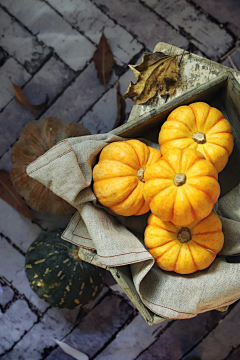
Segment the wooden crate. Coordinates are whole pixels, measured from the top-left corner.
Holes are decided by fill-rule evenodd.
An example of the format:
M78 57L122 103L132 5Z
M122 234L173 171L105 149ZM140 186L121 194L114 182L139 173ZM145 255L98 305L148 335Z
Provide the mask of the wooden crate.
M228 192L240 182L240 172L238 166L232 165L240 165L240 86L234 77L232 73L227 71L223 75L219 76L208 82L168 102L159 109L154 109L144 114L140 119L136 118L112 131L110 133L128 138L144 138L158 143L158 134L163 123L171 111L181 105L187 105L193 102L204 101L210 105L219 109L229 121L233 129L235 144L233 152L229 159L228 163L224 170L219 175L219 181L221 188L221 196ZM149 325L152 326L164 321L165 319L155 314L144 305L136 291L132 279L130 265L115 267L105 267L101 265L96 252L80 248L80 255L82 259L95 265L105 268L110 271L117 282L142 315ZM229 169L235 169L231 173L231 185L229 185Z

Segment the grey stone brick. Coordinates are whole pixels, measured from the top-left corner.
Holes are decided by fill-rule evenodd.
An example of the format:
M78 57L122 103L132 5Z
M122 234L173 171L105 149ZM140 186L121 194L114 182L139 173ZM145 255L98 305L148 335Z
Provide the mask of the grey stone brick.
M41 118L52 116L58 117L68 122L77 122L96 101L104 94L105 90L104 86L97 77L97 73L93 61L76 79L63 93L49 109L43 114ZM108 87L115 83L117 79L114 70L108 82Z
M37 70L50 54L50 49L39 42L36 38L11 17L0 7L0 22L1 44L2 48L15 58L31 73L35 72Z
M197 346L193 349L189 356L200 356L202 360L225 360L232 349L238 347L240 344L240 302L238 302L228 315L221 321L219 323L217 327Z
M34 223L29 219L25 217L19 213L12 207L2 200L0 198L0 211L1 215L0 220L0 233L11 239L23 252L26 252L28 248L35 239L39 236L42 231L40 227L35 223Z
M82 32L96 44L98 44L100 39L103 26L105 35L113 53L116 62L120 65L128 63L132 57L138 53L143 47L138 41L134 39L132 35L116 23L115 23L110 19L89 0L81 0L81 3L77 0L47 0L54 8L58 10L69 23Z
M87 112L85 116L81 119L80 123L89 129L92 134L105 133L109 132L113 127L116 120L117 114L117 91L115 87L107 91L98 102L94 105L92 109Z
M72 333L67 336L64 340L67 344L81 351L91 357L103 347L126 321L134 310L125 302L115 295L111 295L106 298L84 318L77 328L74 329ZM66 356L59 347L51 353L47 358L47 360L70 360L71 358Z
M12 300L14 296L14 292L8 285L4 285L0 283L1 290L0 291L0 303L2 307L4 307Z
M9 149L0 159L0 169L6 170L6 171L10 172L10 171L12 167L11 157L11 153L12 149Z
M240 15L240 2L237 0L226 1L224 0L194 0L195 3L204 9L207 13L211 15L221 23L223 24L227 24L227 27L240 38L240 25L239 21Z
M140 2L133 0L111 1L113 0L95 0L94 2L101 7L104 8L104 12L125 28L136 37L139 41L143 42L147 49L152 51L157 43L161 41L183 48L187 48L188 44L188 40L186 39L168 24L149 9L143 6Z
M59 60L53 57L52 57L28 83L24 88L24 93L26 97L31 104L39 104L45 101L46 93L48 96L48 104L52 102L57 95L62 92L66 85L72 80L73 76L72 71L68 68ZM22 129L29 121L33 120L43 112L43 110L31 110L19 104L13 99L4 109L0 114L0 126L1 130L0 135L0 156L4 154L8 149L16 140L19 136Z
M216 311L212 311L210 312L204 313L190 319L182 320L175 321L159 338L149 349L142 353L138 360L148 360L160 357L160 358L168 360L178 360L182 358L184 354L188 351L214 328L218 324L219 320L223 317L223 313ZM216 357L214 359L220 360L220 358ZM207 360L211 360L208 357Z
M210 21L204 13L198 10L191 4L185 0L174 0L170 2L167 0L163 0L159 3L158 0L142 0L148 5L169 22L178 30L182 28L185 31L191 36L191 42L211 59L217 61L233 44L233 38L223 29L213 22Z
M37 0L20 0L22 1L14 0L2 0L1 3L33 33L37 35L37 37L47 45L53 48L60 58L64 60L70 67L76 71L81 70L85 65L88 60L92 57L96 47L86 38L74 29L56 12L47 4L45 2Z
M19 86L23 86L30 78L31 77L29 73L14 59L10 57L10 58L6 60L6 61L0 69L0 81L1 87L0 106L0 110L7 105L7 104L10 100L14 98L14 93L9 77L12 79L12 82Z
M12 283L13 287L17 289L20 293L25 295L28 300L38 309L41 311L45 311L49 304L39 299L37 295L33 291L30 286L27 278L25 274L25 259L23 255L14 248L0 235L0 249L1 247L0 256L0 274L10 282Z
M37 319L37 317L29 308L25 300L18 300L11 305L7 312L3 314L0 318L0 339L1 337L0 346L0 354L2 354L7 350L11 348L13 344L19 340L24 333L24 332L29 330Z
M52 347L56 345L54 339L60 340L66 336L73 327L75 323L79 311L73 310L69 310L63 309L63 310L51 308L46 313L43 317L42 320L33 327L15 346L11 352L5 355L4 360L21 360L25 359L32 360L38 360L42 359L44 351L48 348Z

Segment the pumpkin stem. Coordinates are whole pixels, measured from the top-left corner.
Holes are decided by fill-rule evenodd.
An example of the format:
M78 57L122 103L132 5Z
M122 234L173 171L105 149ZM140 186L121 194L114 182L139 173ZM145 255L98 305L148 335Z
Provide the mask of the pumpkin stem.
M204 133L199 132L195 132L192 137L193 140L199 144L202 144L206 143L206 137Z
M173 180L175 186L181 186L181 185L185 184L187 179L185 174L181 173L177 174L176 174Z
M185 243L189 242L192 238L191 236L191 232L189 228L185 227L183 227L178 231L177 238L181 243Z
M145 183L144 176L145 168L142 168L138 170L137 175L138 179L143 182Z
M76 261L83 261L79 258L78 253L78 248L73 248L71 254L75 262Z

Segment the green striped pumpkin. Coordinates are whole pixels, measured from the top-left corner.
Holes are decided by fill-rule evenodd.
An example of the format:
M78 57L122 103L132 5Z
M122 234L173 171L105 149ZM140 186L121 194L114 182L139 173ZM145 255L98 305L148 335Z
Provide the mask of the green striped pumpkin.
M80 260L78 256L78 247L61 239L62 230L58 229L41 235L32 243L27 252L25 263L25 271L31 287L36 294L43 300L47 302L54 307L71 309L78 308L93 301L101 291L104 285L105 270Z

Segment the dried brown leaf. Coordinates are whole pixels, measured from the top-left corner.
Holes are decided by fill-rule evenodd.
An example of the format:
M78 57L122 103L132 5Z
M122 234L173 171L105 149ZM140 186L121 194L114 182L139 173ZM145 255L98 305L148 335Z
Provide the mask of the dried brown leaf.
M10 176L8 172L4 170L0 170L0 198L6 202L11 206L16 209L19 213L30 219L35 221L37 220L33 214L31 212L23 198L18 194L14 188L10 178Z
M97 72L97 75L100 81L104 84L106 90L107 86L107 81L112 70L114 62L113 59L113 55L110 47L104 34L104 27L103 29L101 38L96 51L95 52L93 56L93 58Z
M126 103L121 93L120 92L120 85L118 81L117 90L117 104L118 108L117 117L114 125L113 128L114 129L119 126L123 124L124 121L126 116L125 112L126 108Z
M129 65L135 76L138 82L135 83L131 82L126 92L123 97L126 98L131 98L134 104L143 104L156 95L157 91L161 96L168 95L173 95L175 92L176 81L178 80L179 76L179 67L177 61L177 56L188 54L188 53L176 55L167 55L161 52L157 52L155 53L148 53L144 54L141 64L135 65Z
M15 99L18 103L27 107L32 110L39 110L43 108L44 108L47 103L48 98L46 94L46 99L44 103L37 105L33 105L29 103L24 94L22 88L18 86L13 83L11 79L12 78L9 78L15 94Z

